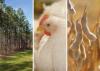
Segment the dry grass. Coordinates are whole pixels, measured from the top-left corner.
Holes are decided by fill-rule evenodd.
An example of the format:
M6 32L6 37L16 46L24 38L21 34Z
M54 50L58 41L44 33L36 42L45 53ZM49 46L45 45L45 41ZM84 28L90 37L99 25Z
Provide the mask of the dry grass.
M87 12L88 24L87 24L91 32L95 34L97 38L95 41L90 41L89 37L88 39L83 33L82 39L83 37L83 41L81 45L84 46L85 49L85 54L84 53L83 51L84 49L80 49L80 53L81 52L79 56L79 58L77 61L74 56L73 58L73 52L74 54L76 50L78 53L78 49L75 50L68 48L69 49L68 60L69 68L68 66L68 71L100 71L100 69L98 68L100 65L100 26L99 28L100 24L99 22L100 6L100 0L83 0L85 1L79 0L72 0L75 5L76 13L73 18L72 21L74 22L74 26L76 24L76 20L79 19L81 19L82 15L84 11L85 6L87 6ZM73 42L76 37L75 36L76 34L75 29L71 29L71 31L68 37L69 38L68 40L68 44L69 48L71 46ZM84 56L86 54L86 58L84 60ZM78 48L82 48L81 46ZM70 18L69 20L71 20Z

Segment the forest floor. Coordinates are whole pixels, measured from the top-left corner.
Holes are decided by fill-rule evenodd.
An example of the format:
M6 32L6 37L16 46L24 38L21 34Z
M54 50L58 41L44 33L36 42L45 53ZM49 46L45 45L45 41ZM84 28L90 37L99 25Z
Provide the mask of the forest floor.
M18 52L10 56L8 56L5 58L0 59L0 71L32 71L32 50L28 50L24 51Z

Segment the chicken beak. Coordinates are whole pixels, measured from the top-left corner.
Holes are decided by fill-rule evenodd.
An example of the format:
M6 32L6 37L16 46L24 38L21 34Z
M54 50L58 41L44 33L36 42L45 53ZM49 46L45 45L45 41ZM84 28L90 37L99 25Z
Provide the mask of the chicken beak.
M43 33L44 32L43 28L39 26L36 31L40 33Z
M43 27L39 26L37 29L37 32L42 33L45 35L50 36L51 36L51 33L45 30Z

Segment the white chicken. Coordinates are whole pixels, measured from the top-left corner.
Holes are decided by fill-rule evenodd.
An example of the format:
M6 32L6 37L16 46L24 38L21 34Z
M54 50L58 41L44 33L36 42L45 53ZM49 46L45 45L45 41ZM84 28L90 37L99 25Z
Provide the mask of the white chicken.
M40 17L39 26L44 32L44 34L46 34L50 36L46 43L43 47L39 53L39 54L40 55L36 56L37 55L35 52L35 57L36 57L38 58L35 58L36 68L37 71L66 71L66 25L67 27L66 21L67 23L66 18L67 17L66 10L66 1L64 0L62 1L60 1L51 5L51 6L46 7L44 12L41 18ZM40 46L39 48L41 48Z

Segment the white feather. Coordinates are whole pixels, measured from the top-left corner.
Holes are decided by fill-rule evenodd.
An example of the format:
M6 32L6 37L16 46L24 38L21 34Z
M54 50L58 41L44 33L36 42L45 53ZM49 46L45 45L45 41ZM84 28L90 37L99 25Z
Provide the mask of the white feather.
M52 21L58 25L59 26L58 31L56 31L53 35L52 33L52 37L51 35L48 40L45 45L44 45L42 49L39 53L39 56L37 60L38 63L37 64L39 70L37 71L66 71L66 32L65 34L66 30L65 31L66 27L66 20L60 19L62 18L58 18L54 19L56 18L52 16L48 19L51 19L49 21L51 22Z
M59 17L66 18L67 15L66 10L66 2L68 1L65 0L60 1L56 2L49 6L48 6L44 12L50 14L50 15L54 15Z

